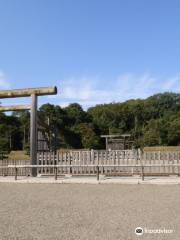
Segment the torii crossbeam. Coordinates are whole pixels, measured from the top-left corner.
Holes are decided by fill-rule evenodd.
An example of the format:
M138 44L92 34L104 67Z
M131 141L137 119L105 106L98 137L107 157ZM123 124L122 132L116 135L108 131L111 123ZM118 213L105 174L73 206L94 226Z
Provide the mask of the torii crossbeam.
M21 89L11 90L4 90L0 91L0 99L10 98L27 97L31 97L31 105L24 105L8 106L0 107L0 112L11 111L27 110L31 110L30 125L30 155L31 165L37 165L37 98L38 96L53 95L57 94L57 87L52 87L32 88ZM36 176L37 173L35 168L33 169L32 167L32 176Z

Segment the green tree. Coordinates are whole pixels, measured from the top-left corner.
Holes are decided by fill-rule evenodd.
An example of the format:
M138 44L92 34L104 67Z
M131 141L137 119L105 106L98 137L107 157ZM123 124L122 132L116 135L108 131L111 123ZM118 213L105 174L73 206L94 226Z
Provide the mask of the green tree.
M75 127L75 132L79 134L81 138L82 147L84 148L91 149L96 149L100 147L100 138L101 137L97 136L95 127L90 123L81 123Z

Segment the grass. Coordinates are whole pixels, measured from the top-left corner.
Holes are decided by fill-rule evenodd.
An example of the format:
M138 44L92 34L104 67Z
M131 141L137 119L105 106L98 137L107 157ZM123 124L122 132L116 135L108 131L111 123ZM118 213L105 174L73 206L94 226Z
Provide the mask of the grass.
M29 155L27 155L25 151L11 151L9 155L8 154L8 159L11 160L29 160L30 159Z

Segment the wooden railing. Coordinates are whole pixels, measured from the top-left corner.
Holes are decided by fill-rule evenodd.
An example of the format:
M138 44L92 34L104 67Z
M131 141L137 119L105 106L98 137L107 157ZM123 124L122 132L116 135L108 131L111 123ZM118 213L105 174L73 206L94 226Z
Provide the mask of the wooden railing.
M54 176L56 181L58 177L58 169L70 167L74 168L83 167L92 167L96 169L96 172L97 180L99 180L99 177L102 172L100 170L101 168L118 167L118 168L127 167L129 168L134 167L139 168L141 174L140 174L142 178L142 181L144 181L144 177L146 176L145 171L146 168L159 167L169 167L167 166L176 167L180 167L180 164L164 164L144 165L99 165L100 164L96 165L58 165L43 165L43 168L49 168L54 169ZM8 165L7 168L12 169L14 169L14 173L15 179L16 180L19 175L18 170L21 169L31 170L34 168L38 169L37 170L42 168L42 165ZM3 168L1 169L5 168L1 166L0 168Z
M69 150L55 153L51 152L38 153L38 160L37 165L39 166L37 172L41 175L54 175L56 170L51 166L62 166L57 169L57 175L64 174L80 175L87 174L96 174L97 170L96 166L99 166L99 170L100 174L109 175L128 175L141 174L141 170L139 166L146 166L144 169L144 175L180 175L180 152L144 152L133 150L127 150L123 151L119 150L108 151L104 150L83 150L79 151ZM3 176L9 175L14 176L15 172L15 168L8 168L8 165L18 166L23 165L29 165L31 161L25 160L20 160L16 161L4 159L5 160L0 160L0 166L4 166L0 170L0 175ZM19 168L18 172L19 176L24 176L32 174L29 167L25 168Z

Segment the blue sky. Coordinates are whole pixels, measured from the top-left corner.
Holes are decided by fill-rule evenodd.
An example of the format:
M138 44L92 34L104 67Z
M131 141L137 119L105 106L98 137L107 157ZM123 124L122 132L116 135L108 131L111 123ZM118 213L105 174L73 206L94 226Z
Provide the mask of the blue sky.
M180 21L180 1L171 0L59 0L0 0L0 89L8 89L57 85L59 92L56 97L47 97L39 98L39 104L49 102L63 106L73 102L78 102L85 108L97 104L102 103L123 101L130 98L144 98L158 92L170 91L179 92L180 80L180 31L179 27ZM28 102L27 98L2 101L3 104Z

